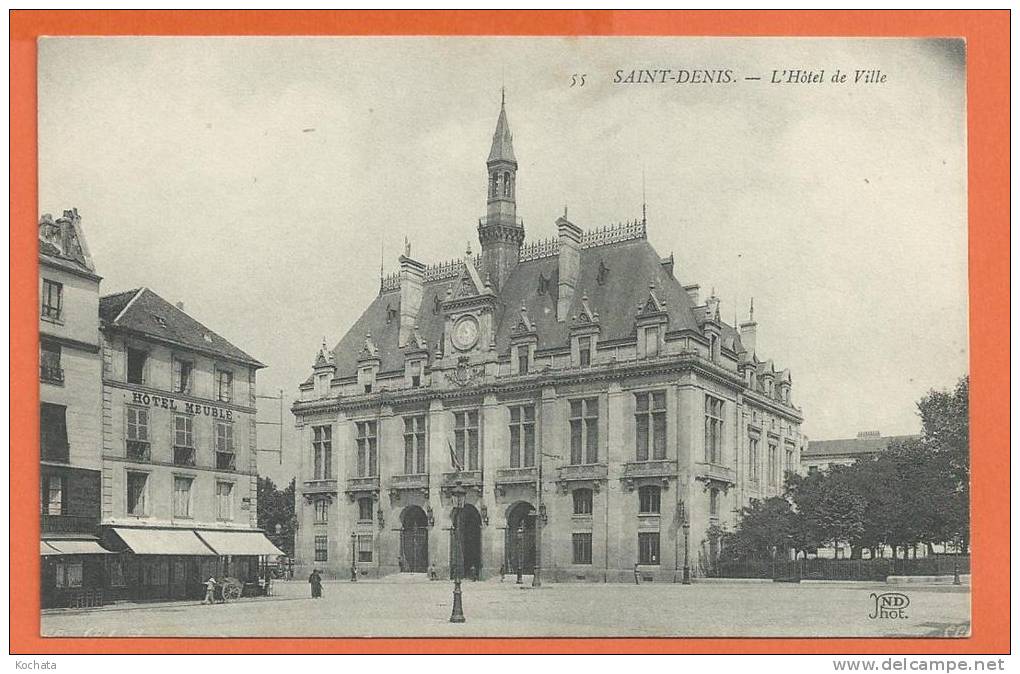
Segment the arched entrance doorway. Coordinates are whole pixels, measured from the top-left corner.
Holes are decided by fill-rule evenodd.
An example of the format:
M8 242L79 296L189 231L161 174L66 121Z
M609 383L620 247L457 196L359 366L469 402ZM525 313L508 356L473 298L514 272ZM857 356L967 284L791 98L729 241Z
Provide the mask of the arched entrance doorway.
M530 503L521 501L515 504L510 508L507 514L507 525L505 543L505 565L509 574L516 574L519 567L523 574L533 574L535 565L535 510Z
M418 506L408 506L401 512L400 565L401 572L425 573L428 568L428 520L424 511Z
M459 524L461 549L463 554L463 578L477 578L482 571L481 516L474 506L466 504L461 511ZM453 577L453 571L457 563L456 537L455 532L451 530L450 561L451 577Z

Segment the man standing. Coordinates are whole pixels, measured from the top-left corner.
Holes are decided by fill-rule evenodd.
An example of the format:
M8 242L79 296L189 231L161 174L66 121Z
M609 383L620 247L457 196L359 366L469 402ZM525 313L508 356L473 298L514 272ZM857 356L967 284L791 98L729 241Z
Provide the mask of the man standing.
M206 592L205 597L202 603L205 604L213 604L215 601L215 594L217 583L215 577L211 577L205 582Z
M313 571L310 575L308 581L311 587L311 594L312 598L321 598L322 594L322 582L321 577L317 569L313 569Z

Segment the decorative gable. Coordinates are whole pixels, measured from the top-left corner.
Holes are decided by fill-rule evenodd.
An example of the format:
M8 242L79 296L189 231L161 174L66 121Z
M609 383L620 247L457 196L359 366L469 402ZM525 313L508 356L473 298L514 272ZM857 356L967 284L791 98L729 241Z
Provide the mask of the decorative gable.
M664 316L666 311L666 305L665 301L659 298L656 289L656 285L653 280L649 285L649 291L647 299L638 306L637 319L648 318L656 318Z
M573 317L574 328L578 327L597 326L599 323L599 314L591 309L587 295L582 295L581 309L579 313Z
M528 314L526 306L522 304L520 311L520 317L518 321L511 331L511 337L519 337L532 335L537 331Z
M372 338L371 333L367 333L366 336L363 347L359 353L358 361L375 360L379 360L379 351Z

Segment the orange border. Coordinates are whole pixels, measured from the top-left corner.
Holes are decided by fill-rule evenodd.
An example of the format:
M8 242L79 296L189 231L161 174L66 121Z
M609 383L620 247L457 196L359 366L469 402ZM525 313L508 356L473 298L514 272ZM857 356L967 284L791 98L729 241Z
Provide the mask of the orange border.
M1009 629L1009 457L1009 11L399 11L14 11L10 14L11 102L11 225L10 236L11 339L10 476L38 480L38 434L36 226L37 214L36 38L41 35L533 35L958 36L967 38L972 443L974 568L972 637L965 639L458 639L56 639L39 637L38 506L11 485L11 653L377 653L381 652L450 653L1009 653Z

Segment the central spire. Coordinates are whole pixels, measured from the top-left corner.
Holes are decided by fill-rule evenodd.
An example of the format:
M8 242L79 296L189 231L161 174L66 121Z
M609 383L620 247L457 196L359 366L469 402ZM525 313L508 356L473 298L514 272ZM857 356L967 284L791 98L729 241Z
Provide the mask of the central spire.
M479 239L482 246L482 255L485 272L492 280L498 291L517 263L524 236L523 223L516 217L516 175L518 167L512 144L512 136L506 114L505 88L501 88L501 106L489 154L486 162L488 178L487 205L486 215L479 223Z

